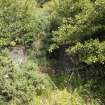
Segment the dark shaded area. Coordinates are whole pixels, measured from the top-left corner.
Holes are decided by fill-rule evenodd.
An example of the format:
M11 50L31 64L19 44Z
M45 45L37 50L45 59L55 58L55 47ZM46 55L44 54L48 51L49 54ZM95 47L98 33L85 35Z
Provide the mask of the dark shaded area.
M70 88L71 89L74 91L75 89L81 92L79 93L82 94L83 94L83 98L86 99L84 98L88 99L89 97L90 101L92 96L95 99L99 99L102 103L102 105L104 105L105 103L105 93L102 91L105 91L105 75L103 76L99 73L100 71L97 73L92 73L92 68L91 71L85 70L81 72L82 71L77 72L79 71L74 71L74 72L67 74L69 73L56 74L52 76L51 74L50 77L51 77L53 82L54 82L58 89L63 90L61 89L65 89L65 86L68 90L68 92ZM104 74L105 74L105 73L103 70ZM88 66L87 68L89 68Z

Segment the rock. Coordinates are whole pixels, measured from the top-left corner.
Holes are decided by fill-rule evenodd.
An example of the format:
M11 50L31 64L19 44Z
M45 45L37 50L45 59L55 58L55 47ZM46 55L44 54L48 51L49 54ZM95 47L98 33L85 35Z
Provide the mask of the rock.
M13 61L14 62L18 64L20 64L26 61L27 56L25 47L21 45L17 45L15 46L10 48L10 56Z

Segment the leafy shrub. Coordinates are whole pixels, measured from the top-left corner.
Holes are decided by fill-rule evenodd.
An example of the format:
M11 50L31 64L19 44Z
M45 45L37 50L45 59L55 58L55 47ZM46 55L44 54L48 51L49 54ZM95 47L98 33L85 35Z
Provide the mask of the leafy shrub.
M16 44L20 44L25 46L31 49L32 50L31 48L33 48L34 54L34 56L39 54L40 56L40 50L46 49L47 44L45 42L45 38L46 40L48 32L47 28L49 23L48 17L47 19L48 14L41 13L40 16L35 10L34 5L32 5L32 1L29 2L25 0L21 1L13 0L1 0L0 3L0 36L0 47L7 46L11 46L9 45L15 46ZM32 7L32 8L30 7L31 5ZM44 42L45 44L43 44Z
M53 26L58 28L54 29L52 27L52 32L53 36L52 37L52 42L53 40L51 47L50 46L50 51L52 51L54 49L58 48L63 45L67 45L71 46L71 45L73 46L75 41L76 42L83 41L83 42L88 39L95 38L96 38L100 39L100 34L99 36L100 32L102 35L101 36L102 37L101 40L104 40L104 33L101 33L102 32L104 31L104 25L105 24L101 23L105 21L104 14L105 1L103 0L101 1L97 0L94 2L93 2L90 0L75 0L77 1L69 0L62 0L62 2L59 1L61 0L56 0L59 2L56 2L54 11L52 16L56 18L57 19L59 19L55 21L60 21L60 24ZM98 32L99 34L96 33Z
M56 43L61 44L70 43L70 41L79 39L80 41L81 39L81 37L86 37L86 35L91 35L96 31L101 28L103 28L104 25L103 25L100 20L101 18L104 23L104 12L101 11L101 15L98 9L97 11L98 6L100 6L100 9L104 8L105 4L104 1L99 2L98 0L97 1L93 3L93 2L90 1L92 0L86 0L82 1L82 0L77 1L69 0L64 0L61 2L58 0L59 1L57 5L56 6L54 13L56 14L54 15L61 18L62 25L58 26L58 30L55 31L53 35L53 39ZM104 6L101 7L100 3L103 3Z
M88 90L90 89L87 83L86 85L81 84L82 82L81 80L77 80L73 75L73 79L70 75L61 76L59 75L56 79L56 81L55 80L53 81L58 83L59 87L64 83L64 89L65 90L58 90L54 83L53 82L48 75L42 74L38 71L38 67L37 66L34 62L29 60L29 61L24 64L20 65L15 65L6 54L3 50L1 54L0 52L0 104L3 105L22 105L20 104L29 105L44 105L42 104L51 105L69 105L67 104L76 105L85 105L83 104L92 105L100 105L100 101L96 99L93 98L92 95L89 94ZM71 89L74 84L74 89ZM66 86L68 88L65 89ZM70 91L67 91L67 89L68 89Z
M0 104L3 105L7 104L10 105L22 105L20 104L28 105L32 101L34 96L36 95L40 95L46 93L47 95L47 91L53 89L53 85L49 77L43 74L39 73L36 69L37 69L36 65L30 62L25 63L27 64L21 65L15 65L8 57L1 54L0 57Z
M88 41L84 42L86 43L79 43L79 42L74 46L70 48L69 48L68 52L71 54L78 54L81 59L80 60L88 64L95 63L104 63L105 61L105 55L104 54L105 50L104 46L105 42L103 42L105 41L101 42L98 40L90 40Z
M11 41L20 41L18 40L22 38L20 37L23 37L24 33L27 33L26 30L27 27L26 20L28 24L28 22L28 15L26 11L27 11L26 9L26 5L23 9L22 5L19 4L21 3L14 1L16 0L11 0L7 1L1 0L0 5L1 5L0 8L1 6L0 11L0 24L1 22L0 27L0 32L1 30L0 37L1 35L0 41L0 43L1 41L0 46L4 46L10 44Z

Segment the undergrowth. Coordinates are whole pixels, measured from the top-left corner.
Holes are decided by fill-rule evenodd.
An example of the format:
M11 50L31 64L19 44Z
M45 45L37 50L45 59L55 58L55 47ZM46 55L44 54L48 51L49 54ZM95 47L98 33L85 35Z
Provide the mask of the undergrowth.
M5 51L4 51L0 53L0 105L104 105L105 93L105 85L104 78L100 79L95 79L85 80L78 75L72 74L62 74L56 75L58 74L50 75L49 75L45 73L41 73L39 69L39 65L46 65L46 62L38 63L36 61L28 59L27 62L22 63L24 64L16 64L6 55Z

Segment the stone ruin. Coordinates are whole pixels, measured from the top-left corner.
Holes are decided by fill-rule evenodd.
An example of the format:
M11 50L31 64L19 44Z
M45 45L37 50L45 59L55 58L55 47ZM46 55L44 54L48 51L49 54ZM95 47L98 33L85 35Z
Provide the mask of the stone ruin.
M10 56L13 61L14 62L18 64L21 64L25 62L27 57L26 50L24 46L20 45L16 45L16 46L10 48Z

